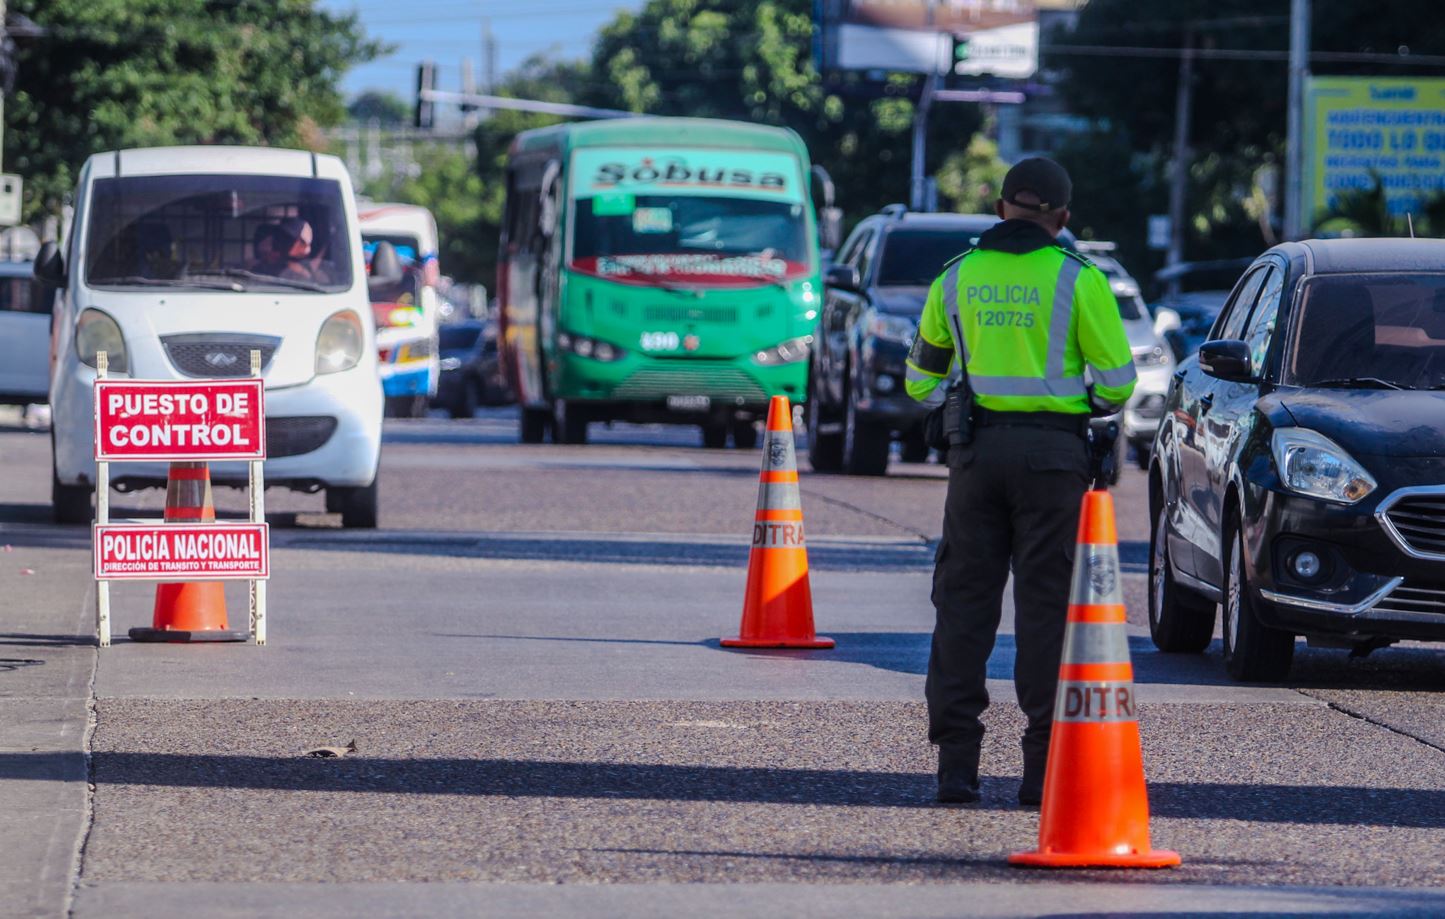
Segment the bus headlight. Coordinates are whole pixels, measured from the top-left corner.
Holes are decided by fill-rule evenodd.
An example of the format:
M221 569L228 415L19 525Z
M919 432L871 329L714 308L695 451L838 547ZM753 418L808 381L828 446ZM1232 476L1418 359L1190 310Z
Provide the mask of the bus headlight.
M813 339L813 335L806 335L784 341L770 348L757 352L754 356L754 360L761 365L771 366L795 363L807 359L810 345Z
M128 358L122 332L113 318L100 310L89 308L82 312L78 320L75 337L75 348L78 358L87 366L95 368L97 363L96 355L100 351L107 351L108 371L119 373L128 373Z
M315 373L322 374L345 371L357 366L361 357L365 338L360 319L354 312L348 310L334 313L324 322L318 335L316 350Z
M625 354L624 349L607 342L585 336L560 331L556 337L556 344L560 350L569 352L578 356L602 362L612 362L621 359Z

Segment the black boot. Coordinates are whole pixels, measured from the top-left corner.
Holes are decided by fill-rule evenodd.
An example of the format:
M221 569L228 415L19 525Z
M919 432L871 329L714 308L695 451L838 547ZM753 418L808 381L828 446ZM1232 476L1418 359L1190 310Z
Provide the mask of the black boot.
M1023 777L1018 793L1018 802L1024 806L1039 806L1042 801L1047 759L1047 750L1039 752L1025 751Z
M978 802L980 798L978 774L979 753L978 749L966 749L939 747L939 756L937 801L946 804L965 804Z

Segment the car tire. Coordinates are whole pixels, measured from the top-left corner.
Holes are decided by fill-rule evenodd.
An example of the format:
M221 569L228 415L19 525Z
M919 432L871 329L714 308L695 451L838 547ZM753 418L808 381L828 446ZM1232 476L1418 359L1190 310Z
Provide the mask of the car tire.
M544 441L552 417L546 410L523 407L521 411L520 424L520 441L525 444L539 444Z
M478 382L467 379L460 382L457 394L448 408L449 416L454 419L468 419L474 417L478 402Z
M1150 578L1148 602L1149 627L1152 640L1159 650L1171 653L1199 653L1206 649L1212 638L1215 619L1215 604L1204 597L1179 585L1174 577L1173 566L1168 553L1167 528L1167 509L1162 502L1152 528L1149 550L1149 566Z
M726 449L729 430L728 423L708 423L701 425L703 447L710 449Z
M52 471L52 520L58 524L89 524L94 520L91 499L94 490L88 486L82 485L76 486L61 484L53 466Z
M379 474L369 485L356 487L334 487L327 490L326 500L328 509L335 508L341 515L342 527L348 529L374 529L378 526L379 496Z
M1222 605L1224 658L1227 671L1236 680L1251 682L1281 682L1287 677L1292 663L1295 640L1294 634L1266 626L1259 620L1255 602L1251 595L1243 563L1243 540L1241 528L1236 525L1226 535L1225 543L1227 547L1225 597Z
M842 459L843 435L841 431L826 433L821 433L821 428L824 423L837 423L824 408L816 386L805 403L804 412L805 427L807 435L809 460L813 471L823 473L836 473L842 470Z
M901 458L904 463L922 463L927 462L930 452L930 448L925 438L922 426L919 425L901 437Z
M562 399L554 401L552 424L553 442L558 444L585 445L588 441L588 428L589 422L585 410Z
M1140 470L1146 472L1150 469L1152 449L1150 441L1142 441L1133 444L1133 454L1136 467Z
M863 418L857 408L851 386L847 394L843 431L843 468L846 473L854 475L880 476L886 474L891 440L889 428L884 424Z
M731 434L733 446L738 449L756 449L759 438L756 422L750 420L735 419L731 424Z

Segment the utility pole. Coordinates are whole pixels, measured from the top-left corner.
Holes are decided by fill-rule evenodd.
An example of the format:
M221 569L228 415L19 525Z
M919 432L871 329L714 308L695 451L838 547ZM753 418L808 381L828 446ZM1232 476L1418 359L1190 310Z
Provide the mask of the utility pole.
M1192 115L1194 48L1195 39L1192 28L1186 31L1181 57L1176 96L1176 108L1173 158L1169 198L1170 240L1166 256L1166 266L1171 268L1182 262L1186 223L1187 190L1191 155L1189 148L1189 128ZM1170 294L1178 292L1179 282L1178 277L1170 277L1169 290Z
M1303 213L1304 171L1304 141L1303 130L1304 84L1308 77L1308 51L1310 44L1310 0L1291 0L1286 164L1284 198L1285 207L1283 233L1284 239L1299 239L1306 233L1308 216Z
M912 152L910 176L910 195L909 208L916 211L924 208L927 195L925 178L927 133L929 116L938 82L938 74L932 73L925 78L918 103L915 109L912 130Z

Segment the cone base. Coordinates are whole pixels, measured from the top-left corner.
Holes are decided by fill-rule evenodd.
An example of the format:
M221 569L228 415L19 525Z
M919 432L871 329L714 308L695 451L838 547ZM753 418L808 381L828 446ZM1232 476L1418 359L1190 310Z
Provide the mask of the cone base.
M1166 850L1152 850L1147 852L1122 854L1100 853L1093 854L1038 851L1010 854L1007 859L1009 864L1020 867L1049 868L1131 868L1154 869L1179 866L1182 860L1178 853Z
M739 637L720 639L721 647L735 648L774 649L784 648L799 649L830 649L835 647L835 642L832 638L818 637L811 639L791 639L787 638L773 639L751 639Z
M136 627L127 631L130 639L137 642L162 642L177 643L200 642L244 642L249 640L250 635L248 631L217 629L194 630L160 629L148 627Z

